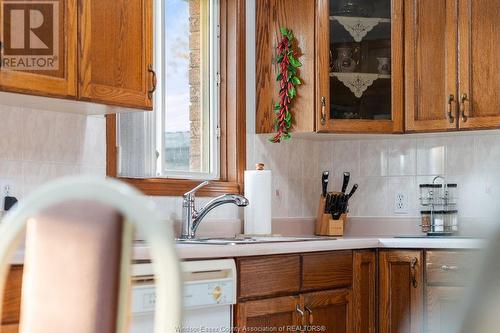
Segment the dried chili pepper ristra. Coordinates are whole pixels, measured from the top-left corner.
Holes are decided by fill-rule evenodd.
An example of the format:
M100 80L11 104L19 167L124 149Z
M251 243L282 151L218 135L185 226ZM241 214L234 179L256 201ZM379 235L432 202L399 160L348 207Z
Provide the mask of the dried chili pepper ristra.
M280 31L283 36L276 48L277 53L276 57L279 69L279 72L276 79L279 83L279 102L274 103L274 110L276 117L274 122L276 133L269 141L276 143L292 138L289 132L292 122L291 104L293 99L297 96L297 90L296 86L301 84L301 81L297 75L299 66L301 68L301 63L297 60L295 51L293 49L293 42L294 38L291 30L281 27Z

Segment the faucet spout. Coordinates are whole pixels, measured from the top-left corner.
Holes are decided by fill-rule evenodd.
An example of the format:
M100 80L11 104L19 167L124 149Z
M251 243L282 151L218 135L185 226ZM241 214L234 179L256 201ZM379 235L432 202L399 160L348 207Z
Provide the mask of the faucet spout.
M243 196L234 194L224 194L217 197L210 201L199 211L194 213L192 226L191 231L192 235L194 235L199 225L205 216L212 210L217 207L221 205L228 204L234 204L239 207L246 207L249 203L248 199Z

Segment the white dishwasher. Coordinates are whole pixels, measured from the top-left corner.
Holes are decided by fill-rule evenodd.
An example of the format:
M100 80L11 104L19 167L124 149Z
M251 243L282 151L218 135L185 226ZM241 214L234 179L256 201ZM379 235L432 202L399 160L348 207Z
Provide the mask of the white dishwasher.
M183 298L183 327L177 332L231 332L232 324L232 308L236 301L236 269L234 260L230 259L217 260L189 261L181 263L184 283ZM132 312L131 333L152 333L154 329L154 322L155 292L153 271L152 264L133 264L133 276L134 282L132 292L132 301L131 308Z

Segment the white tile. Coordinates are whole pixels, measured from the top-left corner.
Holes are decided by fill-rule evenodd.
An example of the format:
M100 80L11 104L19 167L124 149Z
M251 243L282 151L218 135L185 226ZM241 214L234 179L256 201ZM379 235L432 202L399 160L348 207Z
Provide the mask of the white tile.
M40 186L48 182L61 177L76 175L80 174L80 168L76 165L69 165L49 163L31 162L22 162L22 171L25 191L27 195Z
M467 174L473 171L475 162L474 153L474 137L469 135L465 135L463 136L455 136L447 138L446 143L446 171L447 175L460 175ZM498 158L500 161L500 156Z
M388 163L387 144L386 140L364 140L360 142L360 176L386 176L387 174Z
M398 139L394 140L388 140L388 175L393 176L397 176L416 175L416 140L412 139Z
M21 160L22 144L23 133L21 124L23 123L22 109L14 107L0 106L0 132L1 136L0 143L0 159L9 160Z
M106 165L106 130L105 119L87 117L86 121L84 124L84 130L82 138L82 144L80 162L83 165L95 167L101 167Z
M362 217L377 216L389 216L389 205L387 191L387 177L360 177L357 181L359 188L350 201L350 216L364 216Z
M445 173L446 139L439 137L433 138L421 138L417 139L417 175L440 175Z
M475 162L475 169L481 171L490 171L497 172L500 168L500 135L485 135L479 136L479 135L474 140L475 148L474 156Z
M341 174L344 172L350 172L352 176L356 176L360 174L360 142L357 140L353 140L351 141L335 141L333 147L333 157L334 169L332 172L335 174Z

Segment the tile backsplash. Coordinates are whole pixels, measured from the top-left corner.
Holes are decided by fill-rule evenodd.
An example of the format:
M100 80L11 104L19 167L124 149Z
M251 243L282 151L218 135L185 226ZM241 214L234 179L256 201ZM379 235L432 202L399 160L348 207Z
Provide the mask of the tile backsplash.
M7 183L12 185L11 194L21 198L28 194L38 186L52 179L64 176L78 174L87 174L104 176L106 163L105 152L105 119L101 116L87 116L76 114L52 112L5 106L0 106L0 185ZM3 189L0 189L0 201L2 203Z
M459 184L459 215L463 217L486 218L493 215L500 199L500 131L472 132L383 136L344 136L336 135L296 136L290 142L275 144L268 142L269 135L255 135L248 138L254 141L253 156L249 156L249 165L260 161L273 171L273 217L314 217L316 213L318 196L320 192L320 175L323 170L331 171L329 190L340 190L343 170L351 172L351 186L355 183L359 183L359 189L351 203L350 216L357 217L419 217L418 188L419 183L429 182L439 174L449 181ZM404 214L395 214L394 199L396 192L405 192L408 197L408 212Z

